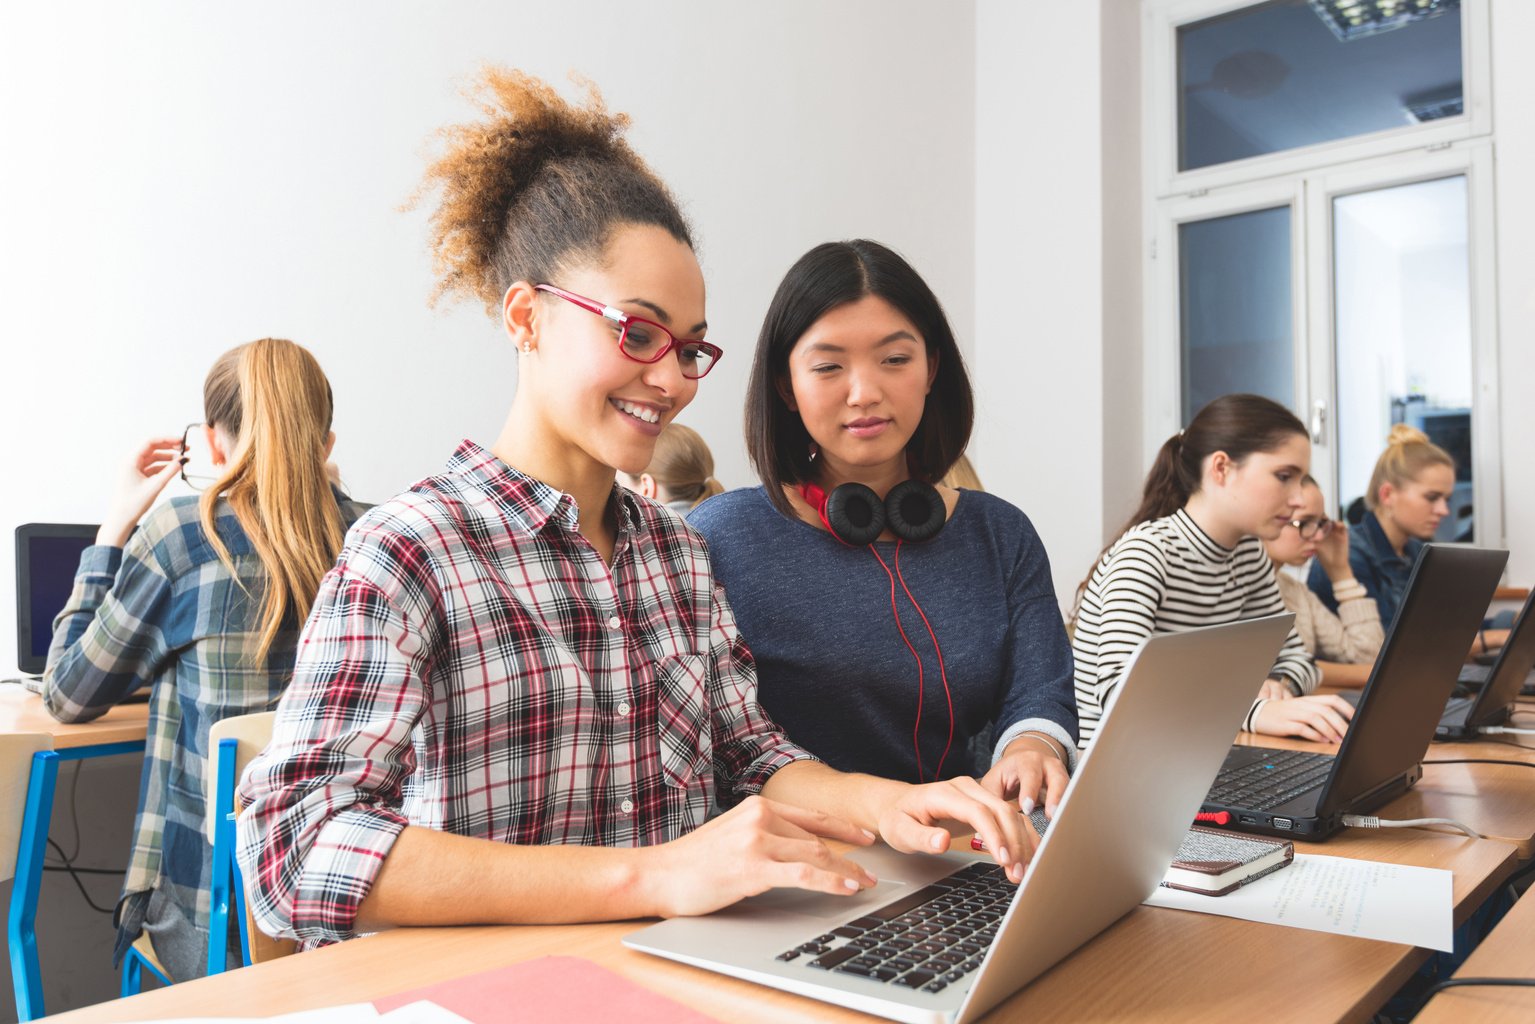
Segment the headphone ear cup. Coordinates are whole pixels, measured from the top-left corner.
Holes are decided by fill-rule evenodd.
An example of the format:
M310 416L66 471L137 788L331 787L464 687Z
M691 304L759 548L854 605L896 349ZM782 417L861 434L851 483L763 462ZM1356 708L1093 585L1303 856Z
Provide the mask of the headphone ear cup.
M831 529L840 540L852 546L863 546L872 543L885 530L887 509L874 490L862 484L848 483L835 488L827 499L826 518Z
M890 490L885 501L885 517L890 529L902 540L917 542L927 541L938 534L945 524L947 512L943 498L934 486L923 481L910 478Z

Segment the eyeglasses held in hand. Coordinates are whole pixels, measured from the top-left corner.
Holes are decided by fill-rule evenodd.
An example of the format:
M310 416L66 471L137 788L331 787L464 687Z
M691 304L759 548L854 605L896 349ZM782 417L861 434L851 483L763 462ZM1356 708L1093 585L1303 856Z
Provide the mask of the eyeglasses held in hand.
M1292 519L1289 524L1297 529L1302 539L1308 540L1313 539L1321 540L1326 538L1335 526L1334 521L1324 516L1319 518Z
M628 314L616 308L548 284L537 284L534 289L549 293L599 315L612 322L617 330L619 351L626 357L637 362L653 365L675 348L683 377L697 380L707 375L724 353L717 345L699 340L678 339L664 326L651 320Z
M213 484L218 478L212 463L211 452L207 451L202 430L204 425L201 421L186 425L181 441L181 462L180 479L192 489L200 492Z

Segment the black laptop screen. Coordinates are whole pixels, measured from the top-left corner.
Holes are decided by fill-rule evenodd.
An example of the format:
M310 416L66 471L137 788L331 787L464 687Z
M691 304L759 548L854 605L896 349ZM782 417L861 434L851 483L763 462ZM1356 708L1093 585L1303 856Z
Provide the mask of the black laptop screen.
M17 573L18 658L20 670L30 674L40 674L45 666L55 617L65 606L71 591L82 551L93 543L97 528L89 525L57 524L28 524L17 529L16 569Z

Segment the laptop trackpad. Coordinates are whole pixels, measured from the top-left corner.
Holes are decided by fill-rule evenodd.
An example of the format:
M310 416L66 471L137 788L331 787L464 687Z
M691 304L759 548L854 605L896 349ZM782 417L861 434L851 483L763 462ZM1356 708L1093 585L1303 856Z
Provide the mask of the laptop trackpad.
M849 852L849 857L867 867L879 881L874 888L846 897L787 887L772 889L755 897L750 897L719 913L739 912L757 914L768 911L822 918L831 917L846 921L890 903L978 859L970 856L950 854L944 855L900 854L881 844Z

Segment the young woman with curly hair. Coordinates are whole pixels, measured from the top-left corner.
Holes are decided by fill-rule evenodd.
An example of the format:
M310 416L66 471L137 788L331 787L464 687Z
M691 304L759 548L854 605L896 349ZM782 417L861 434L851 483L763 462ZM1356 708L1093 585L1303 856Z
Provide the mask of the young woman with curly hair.
M626 119L608 113L597 98L574 107L542 83L518 72L488 71L482 120L447 131L448 152L427 174L443 197L433 217L441 293L480 299L519 355L518 385L503 430L489 447L463 441L444 470L363 517L321 587L271 745L245 774L239 846L262 928L316 945L387 925L582 921L702 913L779 885L850 895L876 881L853 860L831 853L822 836L866 845L879 836L902 850L947 848L946 819L977 830L1016 880L1032 848L1018 816L970 779L918 787L832 771L789 742L757 704L755 670L700 540L679 518L615 485L615 473L645 470L660 432L688 403L721 350L706 341L704 285L689 229L670 194L622 139Z

